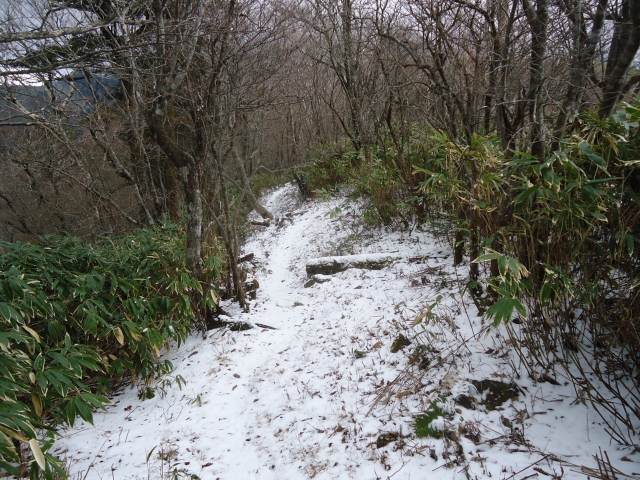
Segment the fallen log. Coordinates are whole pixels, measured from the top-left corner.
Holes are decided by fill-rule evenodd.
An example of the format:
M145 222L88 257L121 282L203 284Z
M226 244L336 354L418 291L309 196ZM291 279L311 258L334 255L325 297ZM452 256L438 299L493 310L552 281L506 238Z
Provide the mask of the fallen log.
M423 263L428 260L441 259L446 259L449 255L430 255L412 256L408 257L397 253L377 253L375 254L366 254L343 256L322 257L309 260L306 265L306 272L309 277L316 275L330 275L344 271L350 268L354 268L372 270L379 270L396 260L406 260L413 263Z
M268 218L261 222L259 221L251 221L251 224L257 226L269 227L271 224L271 220Z
M306 272L308 276L319 274L324 275L329 275L341 272L350 268L354 268L372 270L379 270L383 268L393 261L401 257L396 254L388 253L379 253L377 254L368 254L341 256L323 257L309 260L306 265Z

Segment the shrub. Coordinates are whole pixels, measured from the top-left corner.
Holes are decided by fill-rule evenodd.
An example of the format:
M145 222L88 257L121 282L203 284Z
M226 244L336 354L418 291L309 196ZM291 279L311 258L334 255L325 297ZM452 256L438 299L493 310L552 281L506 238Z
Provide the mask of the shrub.
M440 397L432 402L424 413L423 413L416 418L415 425L416 435L419 437L424 437L441 438L444 428L444 420L452 415L453 411L452 404L443 397Z
M53 478L54 470L62 475L59 464L47 451L52 443L56 425L62 422L73 425L77 415L91 423L93 408L102 408L110 401L101 395L109 390L112 382L130 379L145 391L153 379L170 371L173 367L169 361L160 362L161 354L173 345L179 346L191 332L194 319L193 298L203 288L184 266L184 235L173 225L165 225L159 228L142 230L133 235L106 239L92 246L72 237L46 236L39 244L1 243L0 269L0 398L0 467L13 475L21 474L20 444L27 443L32 451L31 477ZM46 431L48 440L40 449L38 431ZM213 290L205 299L209 304L217 299ZM210 259L206 264L215 267L221 264Z
M494 137L474 137L469 145L460 146L444 142L417 171L423 178L420 190L424 203L436 206L444 215L458 220L455 244L455 263L461 263L465 246L471 262L470 290L495 324L505 323L523 363L535 379L540 371L559 368L588 394L594 407L600 412L611 437L623 444L633 444L640 413L640 375L640 342L638 317L640 273L637 244L640 233L640 184L637 166L640 153L640 107L625 104L614 116L601 122L594 113L584 113L578 118L559 149L542 160L522 152L501 153ZM516 313L525 327L518 332L508 324ZM479 262L490 262L489 274L482 282ZM483 282L491 296L479 297Z
M355 172L355 167L360 160L360 155L356 152L351 152L342 144L325 146L321 151L313 153L315 161L295 170L299 182L299 186L303 191L303 195L311 194L316 191L325 190L331 190L340 185L348 183L353 177Z

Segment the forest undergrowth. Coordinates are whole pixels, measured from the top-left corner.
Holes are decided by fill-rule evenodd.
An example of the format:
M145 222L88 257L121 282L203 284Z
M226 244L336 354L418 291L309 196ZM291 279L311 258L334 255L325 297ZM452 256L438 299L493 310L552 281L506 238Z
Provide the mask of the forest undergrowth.
M38 243L2 243L0 261L0 374L0 398L0 468L17 477L48 478L65 474L62 462L48 453L56 438L56 429L62 424L73 426L77 416L91 423L94 409L103 409L110 401L107 396L125 382L138 386L140 399L151 398L156 390L168 387L171 382L166 375L172 371L173 365L160 357L171 348L179 347L193 330L202 326L192 302L201 302L203 308L213 308L218 301L214 290L196 280L185 266L184 249L184 232L175 224L166 224L155 229L146 229L127 236L105 238L95 244L87 244L73 237L47 236ZM222 264L212 252L206 264L206 277L216 282Z
M477 307L496 326L504 323L510 336L508 341L534 381L564 377L574 385L578 397L587 398L606 423L606 431L615 443L637 446L640 415L640 375L639 297L640 181L638 161L640 154L640 104L623 104L612 117L602 121L592 112L578 116L557 150L542 161L526 152L503 152L497 137L475 135L467 145L452 141L447 135L416 128L401 157L391 143L374 149L370 162L339 145L323 153L320 160L296 173L296 182L304 195L327 195L339 185L352 185L354 194L366 198L365 220L392 228L409 229L426 222L446 235L455 252L454 265L469 261L469 276L462 290L471 296Z
M578 117L558 150L543 161L523 152L503 152L495 136L474 136L467 146L451 140L447 135L416 126L402 156L391 143L373 148L369 160L344 144L326 145L313 151L311 162L290 172L303 197L327 197L346 185L365 202L364 223L408 231L427 224L447 238L454 251L454 265L469 264L469 276L460 287L495 326L504 324L510 338L505 340L536 382L568 378L579 397L587 399L601 416L612 440L626 446L638 445L640 340L638 333L638 284L639 202L640 106L624 104L611 118L602 121L589 113ZM207 313L216 310L225 272L223 246L208 237L204 281L197 280L186 266L183 231L168 224L127 236L105 238L92 246L70 237L43 237L40 244L2 244L0 310L2 321L0 364L3 376L0 411L0 467L13 475L51 478L65 473L59 460L49 454L57 424L73 424L77 415L90 423L93 410L108 403L106 396L119 382L130 381L139 387L140 399L148 398L167 385L171 363L158 361L164 351L180 345L195 328L205 330ZM414 322L427 322L436 314L438 298ZM429 347L412 353L412 364L422 364L429 356ZM276 180L265 174L260 181L268 187ZM444 408L436 402L424 414Z

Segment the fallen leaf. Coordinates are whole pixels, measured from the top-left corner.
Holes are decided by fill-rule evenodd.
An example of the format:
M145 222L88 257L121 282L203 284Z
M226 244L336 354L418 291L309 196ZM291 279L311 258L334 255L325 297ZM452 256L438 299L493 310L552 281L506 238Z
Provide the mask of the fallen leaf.
M414 393L410 390L408 390L399 393L395 395L396 397L396 398L400 399L410 395Z

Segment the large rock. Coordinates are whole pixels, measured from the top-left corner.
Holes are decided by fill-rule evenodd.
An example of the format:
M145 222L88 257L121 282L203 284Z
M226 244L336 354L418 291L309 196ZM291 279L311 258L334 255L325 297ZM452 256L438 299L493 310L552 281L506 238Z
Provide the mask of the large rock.
M367 254L344 256L323 257L309 260L306 265L306 271L308 276L319 274L324 275L329 275L344 271L350 268L355 268L371 270L379 270L385 267L392 261L401 257L396 254L386 253L380 253L378 254Z

